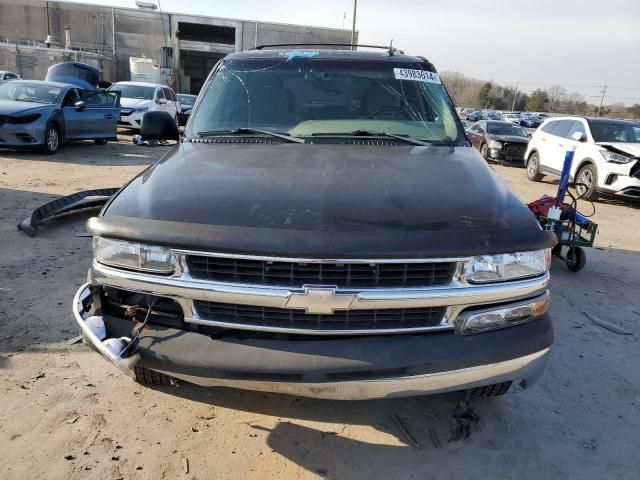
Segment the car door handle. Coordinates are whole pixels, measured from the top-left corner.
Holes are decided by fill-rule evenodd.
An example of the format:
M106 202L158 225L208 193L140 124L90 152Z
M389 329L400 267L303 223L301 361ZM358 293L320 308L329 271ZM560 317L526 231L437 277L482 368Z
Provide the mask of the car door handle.
M116 117L112 114L107 114L103 116L105 117L103 118L108 119L112 119Z

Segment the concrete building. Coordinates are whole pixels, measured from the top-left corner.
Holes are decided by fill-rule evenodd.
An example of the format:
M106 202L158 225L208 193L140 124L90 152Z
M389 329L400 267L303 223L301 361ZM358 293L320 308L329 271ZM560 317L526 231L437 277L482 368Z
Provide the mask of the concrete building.
M169 84L181 93L197 93L214 64L226 54L252 48L262 44L301 43L350 43L350 31L346 30L273 23L162 12L149 8L123 8L57 1L31 0L0 0L0 68L15 71L25 78L43 79L49 66L64 60L78 60L98 66L103 70L103 79L111 82L130 79L129 57L147 57L157 62Z

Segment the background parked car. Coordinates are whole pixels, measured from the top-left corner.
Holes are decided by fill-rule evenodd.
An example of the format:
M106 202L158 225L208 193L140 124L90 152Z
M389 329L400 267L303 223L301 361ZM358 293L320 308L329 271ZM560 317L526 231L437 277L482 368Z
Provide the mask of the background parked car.
M119 125L134 129L140 129L143 114L149 111L167 111L178 124L178 113L180 108L178 100L173 90L165 85L142 82L134 82L126 81L113 84L108 90L110 92L119 92L121 96L120 102L122 106L120 116Z
M500 121L488 121L482 120L472 125L466 132L469 139L485 159L505 163L514 163L522 165L525 153L529 139L527 134L521 127L508 122Z
M0 84L13 80L20 79L19 75L13 72L0 70Z
M46 153L55 153L63 142L74 140L93 139L96 144L106 144L108 140L116 140L117 122L119 114L118 95L111 93L85 91L71 84L40 81L15 80L0 85L0 147L38 147Z
M503 114L502 115L502 120L508 122L520 125L520 116L516 114L512 113L505 113Z
M475 110L473 111L467 114L467 115L466 119L472 122L476 122L482 119L482 114L479 110Z
M591 200L595 199L600 192L631 198L640 199L640 142L636 135L635 124L629 121L584 117L555 117L546 120L533 135L527 151L527 175L530 181L540 181L544 175L559 177L562 170L566 150L572 147L576 148L570 176L585 187L578 187L578 193Z
M197 96L193 95L183 94L176 94L180 105L180 109L178 115L179 125L186 125L196 100Z
M541 118L531 114L525 114L527 115L522 115L519 122L520 126L528 128L535 128L539 127L543 120Z

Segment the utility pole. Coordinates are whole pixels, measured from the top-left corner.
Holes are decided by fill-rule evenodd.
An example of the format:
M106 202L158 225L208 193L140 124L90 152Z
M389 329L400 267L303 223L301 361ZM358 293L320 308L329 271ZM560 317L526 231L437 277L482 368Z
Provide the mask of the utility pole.
M607 85L604 85L604 87L602 91L602 95L601 99L597 112L597 117L601 116L600 115L604 100L607 88Z
M357 0L354 0L353 13L353 19L351 35L351 49L353 50L356 48L352 45L355 45L356 40L355 39L356 22L357 4Z
M511 111L513 112L515 109L515 105L518 92L518 88L519 84L517 82L515 86L514 96L513 100L512 107Z

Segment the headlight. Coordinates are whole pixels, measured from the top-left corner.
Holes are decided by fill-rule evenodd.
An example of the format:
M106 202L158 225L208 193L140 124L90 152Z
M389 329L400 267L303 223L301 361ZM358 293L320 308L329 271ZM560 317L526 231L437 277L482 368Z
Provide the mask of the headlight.
M149 107L143 107L139 108L135 108L134 111L137 113L143 113L148 111L149 109Z
M490 148L495 149L500 149L504 146L503 145L501 142L497 141L491 141L490 139L489 144Z
M512 280L537 276L546 273L549 269L551 258L551 249L495 255L485 255L473 257L466 265L466 277L468 282L473 283L488 283Z
M41 114L33 114L29 115L20 117L9 117L7 121L8 123L13 124L26 124L31 123L35 121L41 117Z
M108 265L123 268L155 273L170 274L175 271L176 261L169 248L135 243L119 240L98 237L94 237L93 246L94 257L99 262Z
M499 307L467 311L462 313L456 320L456 333L464 335L494 330L529 322L538 318L548 311L549 303L549 293L548 291L537 298Z
M613 152L608 150L603 149L599 151L606 161L623 164L626 164L634 160L634 158L629 156Z

